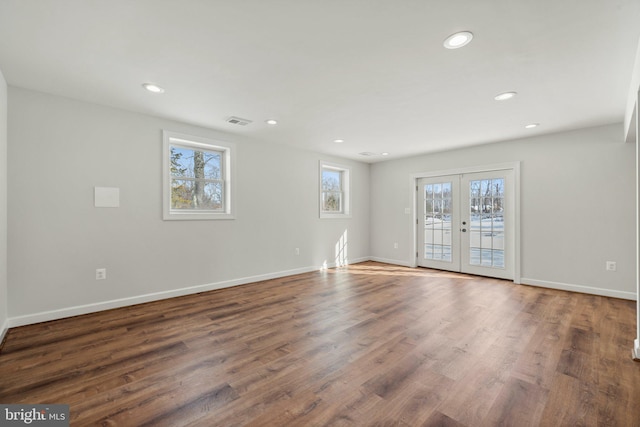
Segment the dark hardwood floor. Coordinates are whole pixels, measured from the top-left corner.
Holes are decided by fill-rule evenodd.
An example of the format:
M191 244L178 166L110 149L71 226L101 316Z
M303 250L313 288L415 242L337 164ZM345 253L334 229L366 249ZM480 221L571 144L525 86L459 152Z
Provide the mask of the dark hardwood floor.
M499 426L640 426L640 364L631 360L632 341L635 336L635 302L524 286L505 281L422 269L412 269L370 262L344 267L11 329L0 357L0 403L69 403L72 425L137 426Z

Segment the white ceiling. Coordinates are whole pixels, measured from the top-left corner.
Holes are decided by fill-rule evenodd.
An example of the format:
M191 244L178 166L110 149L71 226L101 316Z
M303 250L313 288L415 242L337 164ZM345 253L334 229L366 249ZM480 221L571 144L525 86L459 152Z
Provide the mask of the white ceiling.
M132 0L0 0L0 68L10 85L131 110L367 162L622 121L640 29L640 0ZM475 36L470 45L456 51L442 48L445 37L459 30L470 30ZM154 82L166 88L164 95L152 94L141 88L143 82ZM497 103L492 97L504 91L518 91L517 98ZM254 120L248 127L225 123L230 115ZM358 152L390 152L389 157L362 157ZM280 121L274 128L263 122L271 117ZM542 124L537 129L524 129L524 125L534 122ZM346 140L341 144L332 143L337 137Z

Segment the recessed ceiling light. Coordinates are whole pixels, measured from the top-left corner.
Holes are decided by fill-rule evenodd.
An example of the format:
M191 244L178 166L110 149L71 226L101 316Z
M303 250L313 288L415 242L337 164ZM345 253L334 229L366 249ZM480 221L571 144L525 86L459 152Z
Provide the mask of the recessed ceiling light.
M270 119L266 120L266 122L268 125L277 125L277 120L273 119Z
M162 93L165 91L164 88L152 83L146 83L142 84L143 87L144 88L149 91L155 93Z
M382 152L381 155L383 156L387 156L390 154L387 152Z
M512 98L517 95L517 92L505 92L499 94L494 97L495 100L500 101L507 100Z
M455 49L460 48L468 44L472 40L473 36L472 32L465 31L461 31L463 32L458 32L451 35L444 40L443 44L445 48L450 49Z
M532 124L525 125L526 130L527 129L530 129L538 127L541 124L537 123L530 123Z
M336 139L332 142L337 143L342 143L345 141L342 139Z

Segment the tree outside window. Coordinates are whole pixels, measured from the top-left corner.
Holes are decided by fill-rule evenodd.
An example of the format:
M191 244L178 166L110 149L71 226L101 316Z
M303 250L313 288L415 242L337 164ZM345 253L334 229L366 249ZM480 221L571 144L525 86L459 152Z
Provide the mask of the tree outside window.
M342 171L340 171L329 169L322 169L322 210L326 212L338 213L342 213L342 201L343 197L342 184Z
M205 138L190 136L164 131L163 136L164 159L163 174L164 183L163 212L163 219L168 220L232 219L233 219L232 172L235 146L231 143L210 140Z
M170 149L171 153L171 209L188 209L221 211L224 207L224 183L221 172L223 152L196 150L172 145Z
M320 218L340 218L349 217L350 213L349 204L349 170L347 167L325 162L320 162Z

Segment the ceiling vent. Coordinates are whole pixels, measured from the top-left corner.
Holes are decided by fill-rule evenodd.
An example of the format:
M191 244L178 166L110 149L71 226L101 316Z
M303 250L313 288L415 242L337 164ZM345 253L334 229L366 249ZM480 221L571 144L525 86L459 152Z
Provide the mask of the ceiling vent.
M363 156L367 156L367 157L371 156L375 156L376 154L377 153L369 152L360 152L359 155Z
M232 116L227 119L227 121L228 123L242 126L245 126L251 123L252 123L252 121L247 119L240 118L238 117Z

